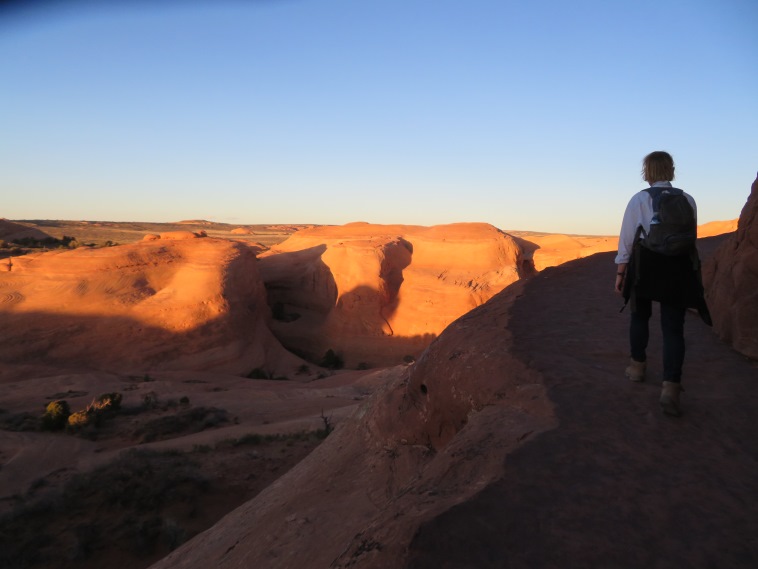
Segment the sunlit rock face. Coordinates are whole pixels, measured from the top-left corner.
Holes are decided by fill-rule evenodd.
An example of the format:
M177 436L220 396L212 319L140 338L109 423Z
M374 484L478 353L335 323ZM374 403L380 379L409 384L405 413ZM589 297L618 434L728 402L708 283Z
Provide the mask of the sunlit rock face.
M152 369L212 369L240 373L289 357L267 328L270 314L253 250L240 243L206 238L200 239L143 241L135 244L95 249L88 248L32 254L13 259L11 268L0 273L0 341L3 347L0 361L7 363L32 363L67 367L76 366L117 371Z
M752 184L750 195L740 215L737 231L727 239L704 265L703 274L707 300L712 314L715 329L722 339L730 343L735 349L752 358L758 359L758 177Z
M285 346L316 359L330 349L338 353L348 365L380 365L396 363L417 354L453 320L484 302L520 277L522 250L512 237L490 225L472 223L429 227L354 223L343 226L310 228L299 232L261 256L260 268L275 318L273 331Z

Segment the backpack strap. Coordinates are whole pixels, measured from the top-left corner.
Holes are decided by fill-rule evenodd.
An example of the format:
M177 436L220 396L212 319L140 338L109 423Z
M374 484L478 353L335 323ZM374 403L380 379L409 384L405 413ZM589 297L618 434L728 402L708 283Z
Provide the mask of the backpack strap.
M672 187L652 186L644 190L649 193L652 198L652 202L654 215L659 213L660 209L660 204L661 198L664 192L671 195L679 195L683 194L683 190Z

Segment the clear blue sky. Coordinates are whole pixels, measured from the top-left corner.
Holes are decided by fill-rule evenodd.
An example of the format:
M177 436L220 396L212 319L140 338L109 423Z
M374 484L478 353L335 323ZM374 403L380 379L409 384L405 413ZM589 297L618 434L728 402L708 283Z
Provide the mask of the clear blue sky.
M485 221L503 229L596 234L616 234L627 199L645 186L639 175L641 158L651 150L669 150L677 162L677 184L698 199L700 222L737 218L758 168L758 3L754 0L435 0L71 1L18 2L0 11L0 217L15 219L63 219L165 221L200 218L229 223L300 223L339 224L356 221L429 225L463 221Z

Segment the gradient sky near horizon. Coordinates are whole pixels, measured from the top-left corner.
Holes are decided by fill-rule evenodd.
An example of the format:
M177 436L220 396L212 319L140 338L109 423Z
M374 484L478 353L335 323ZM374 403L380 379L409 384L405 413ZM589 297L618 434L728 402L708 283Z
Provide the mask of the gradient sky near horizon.
M697 198L700 223L738 218L758 169L758 3L754 0L468 0L169 0L161 2L71 0L9 3L0 9L0 217L11 219L73 219L127 221L168 221L204 219L235 224L278 223L342 224L353 221L431 225L458 222L488 222L502 229L589 234L616 234L629 197L646 186L640 179L640 161L650 150L669 150L677 161L677 184Z

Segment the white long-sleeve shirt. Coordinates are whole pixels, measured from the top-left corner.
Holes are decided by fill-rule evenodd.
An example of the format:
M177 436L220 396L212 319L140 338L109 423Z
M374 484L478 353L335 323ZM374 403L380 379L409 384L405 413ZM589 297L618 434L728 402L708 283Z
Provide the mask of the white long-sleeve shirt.
M618 252L615 260L616 264L628 263L630 259L635 235L638 227L642 227L645 234L649 233L653 213L652 196L647 191L643 190L633 196L629 202L624 213L618 244ZM684 194L691 205L697 220L697 210L694 198L685 192ZM655 182L652 187L672 187L671 182Z

